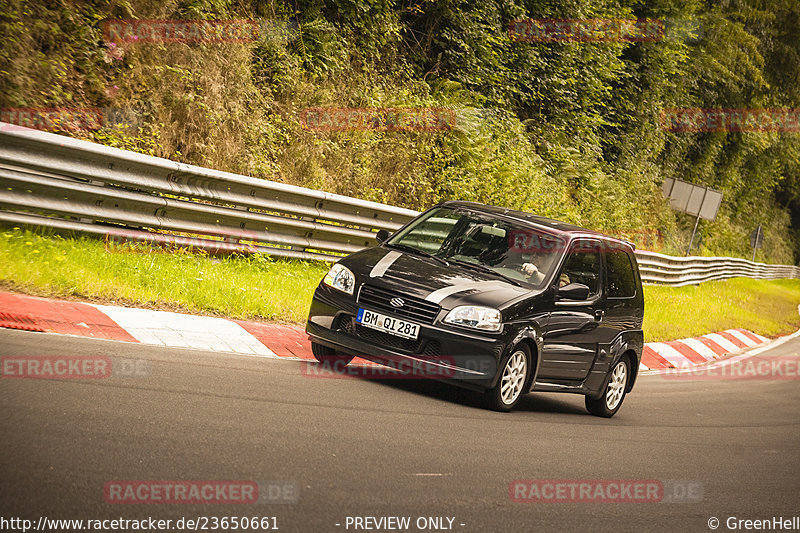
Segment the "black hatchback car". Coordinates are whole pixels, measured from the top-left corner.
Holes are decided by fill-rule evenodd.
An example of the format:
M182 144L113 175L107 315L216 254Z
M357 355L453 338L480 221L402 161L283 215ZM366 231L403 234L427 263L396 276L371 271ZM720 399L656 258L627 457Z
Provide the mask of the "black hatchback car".
M518 211L467 202L447 202L426 211L391 236L383 230L377 234L379 245L347 256L333 266L315 291L306 328L317 361L346 365L355 355L421 376L445 380L483 393L490 408L510 411L526 392L539 391L583 394L589 413L610 418L616 413L636 380L643 347L643 293L636 260L630 243L558 221Z

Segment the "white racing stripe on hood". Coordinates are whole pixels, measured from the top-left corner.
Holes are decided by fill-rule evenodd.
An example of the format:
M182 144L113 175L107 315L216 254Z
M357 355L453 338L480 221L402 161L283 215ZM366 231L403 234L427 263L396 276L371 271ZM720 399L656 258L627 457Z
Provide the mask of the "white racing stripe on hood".
M459 283L433 291L424 299L433 303L438 304L450 295L469 290L487 290L503 288L509 285L502 281L497 280L493 281L467 281Z
M388 269L398 258L402 256L402 253L395 251L389 251L382 259L377 262L370 272L369 277L382 277L383 275Z

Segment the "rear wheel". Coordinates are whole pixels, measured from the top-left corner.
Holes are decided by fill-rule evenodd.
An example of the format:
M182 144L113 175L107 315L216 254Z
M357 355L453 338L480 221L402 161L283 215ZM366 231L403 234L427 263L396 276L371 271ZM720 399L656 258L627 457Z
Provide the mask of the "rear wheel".
M334 349L324 345L313 342L311 342L311 348L312 354L317 361L324 364L332 369L342 368L348 364L353 359L353 355L348 355L337 353Z
M585 399L585 404L587 409L592 415L609 418L613 416L619 409L623 401L626 394L626 389L630 374L630 370L627 357L623 357L613 368L610 373L604 393L600 398L594 399L587 396Z
M509 357L505 359L497 384L485 393L488 407L494 410L505 412L512 410L526 391L524 389L531 371L531 357L530 350L523 344L514 348Z

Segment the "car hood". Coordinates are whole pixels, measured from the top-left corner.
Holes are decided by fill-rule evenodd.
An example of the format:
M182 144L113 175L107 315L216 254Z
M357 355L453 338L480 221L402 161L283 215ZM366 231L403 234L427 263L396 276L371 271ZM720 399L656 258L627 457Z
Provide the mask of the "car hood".
M407 294L436 303L447 309L460 305L480 305L502 309L522 297L531 296L542 291L514 285L499 277L465 268L455 264L447 266L432 259L401 251L380 247L373 247L353 254L342 260L341 264L353 271L358 284L365 283L400 290Z

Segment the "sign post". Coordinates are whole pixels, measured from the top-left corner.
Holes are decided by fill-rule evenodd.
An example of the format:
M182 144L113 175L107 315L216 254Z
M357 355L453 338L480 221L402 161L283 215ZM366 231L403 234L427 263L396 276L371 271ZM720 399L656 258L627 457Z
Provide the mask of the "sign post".
M693 243L699 223L700 219L700 213L698 210L698 212L693 230L691 236L688 248L687 249L686 256L688 256L692 247ZM704 201L705 197L707 190L703 192L703 199Z
M755 262L755 258L757 249L762 247L763 243L764 236L761 224L759 224L755 230L750 234L750 242L753 249L753 254L752 261Z

